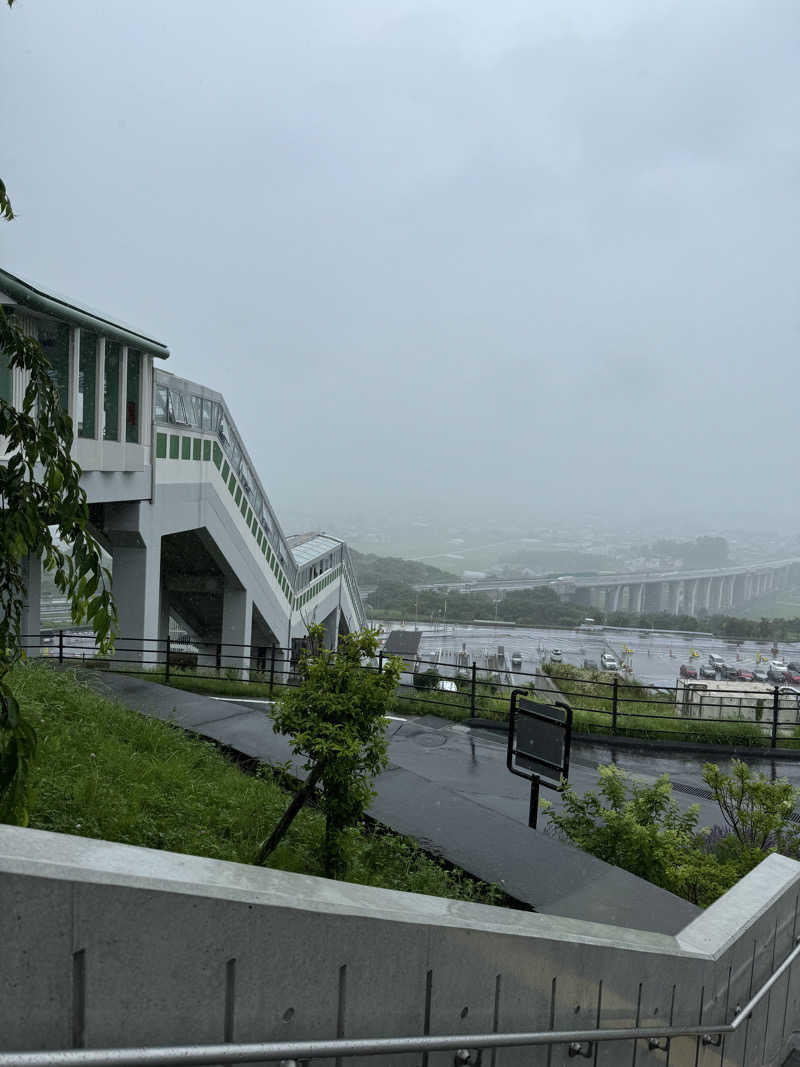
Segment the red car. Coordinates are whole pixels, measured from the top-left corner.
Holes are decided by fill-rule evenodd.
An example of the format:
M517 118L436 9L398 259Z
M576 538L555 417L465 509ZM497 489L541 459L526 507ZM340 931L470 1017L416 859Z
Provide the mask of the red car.
M752 670L745 668L739 668L737 671L737 680L747 682L752 682L754 678Z
M696 667L684 664L680 666L679 673L681 678L690 678L694 679L698 678L698 672Z
M785 682L794 685L800 685L800 673L790 667L785 673Z

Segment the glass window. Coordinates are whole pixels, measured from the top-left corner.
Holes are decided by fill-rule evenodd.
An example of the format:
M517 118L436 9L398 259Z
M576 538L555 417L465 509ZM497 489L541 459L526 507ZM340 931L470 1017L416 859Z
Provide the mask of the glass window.
M86 331L81 331L79 337L79 356L78 383L75 418L78 436L82 438L95 438L95 420L97 367L97 335Z
M209 431L213 429L213 402L205 398L202 403L202 430Z
M139 402L141 367L141 354L138 350L128 349L126 400L126 441L130 443L139 443Z
M68 412L69 354L70 329L67 325L54 323L44 323L39 326L39 342L51 365L50 376L56 388L64 413Z
M169 391L166 386L157 385L155 391L155 419L158 421L168 421L169 399Z
M191 421L192 425L199 428L202 427L202 400L199 396L193 395L191 397Z
M119 342L107 340L106 345L104 387L104 440L118 441L119 433L119 409L121 346Z
M230 433L227 421L222 413L220 413L217 432L223 446L227 446L229 442Z

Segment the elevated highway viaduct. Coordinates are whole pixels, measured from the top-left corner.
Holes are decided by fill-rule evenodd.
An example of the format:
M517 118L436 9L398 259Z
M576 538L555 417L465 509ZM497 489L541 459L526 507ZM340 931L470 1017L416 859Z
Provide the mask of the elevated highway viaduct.
M787 588L800 578L800 556L711 570L679 572L653 572L606 574L596 576L497 580L488 579L471 582L430 583L416 586L417 589L437 589L464 592L488 592L500 596L506 591L546 587L553 588L561 598L610 612L623 610L638 614L665 611L674 614L686 613L693 616L699 611L710 614L734 610L771 591Z
M324 624L328 646L335 647L340 633L360 628L366 621L349 550L341 540L316 532L286 536L222 395L211 388L165 372L159 365L170 353L164 344L49 294L0 269L0 304L40 343L52 366L52 376L74 425L73 456L80 465L94 530L112 555L113 588L119 615L119 652L136 661L153 661L165 646L171 618L177 620L199 644L223 648L225 665L242 664L242 648L298 648L312 620ZM29 559L28 598L22 630L29 636L39 635L40 623L41 560ZM27 383L22 372L0 367L0 397L19 406Z

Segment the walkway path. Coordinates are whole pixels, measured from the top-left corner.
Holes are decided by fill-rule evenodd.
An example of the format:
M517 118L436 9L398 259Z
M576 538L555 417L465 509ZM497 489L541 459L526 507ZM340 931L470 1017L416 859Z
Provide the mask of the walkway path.
M392 720L389 732L390 767L375 780L377 794L369 814L396 831L412 836L424 847L482 879L501 885L507 893L543 912L664 933L676 933L699 912L697 908L667 892L527 826L528 784L506 771L504 749L495 738L481 736L480 732L434 717ZM228 700L193 694L120 673L86 673L92 687L133 709L179 725L267 763L290 763L298 777L303 773L285 738L274 733L267 707L257 702Z

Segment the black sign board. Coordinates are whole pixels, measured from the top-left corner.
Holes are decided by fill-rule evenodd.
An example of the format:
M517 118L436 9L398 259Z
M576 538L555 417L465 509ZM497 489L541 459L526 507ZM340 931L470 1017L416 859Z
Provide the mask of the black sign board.
M514 774L531 781L529 826L536 827L540 784L558 791L562 789L561 780L568 778L572 717L572 710L568 704L558 701L552 704L545 704L531 699L524 690L512 690L507 753L507 768Z

